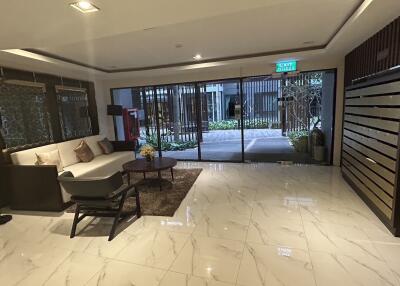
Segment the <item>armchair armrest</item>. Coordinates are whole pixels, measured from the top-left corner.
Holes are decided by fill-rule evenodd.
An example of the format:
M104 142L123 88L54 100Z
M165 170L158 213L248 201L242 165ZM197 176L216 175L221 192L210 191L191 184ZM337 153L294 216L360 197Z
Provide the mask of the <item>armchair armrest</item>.
M8 206L10 202L10 194L11 190L10 183L10 166L8 165L0 165L0 208L6 206Z
M11 165L9 170L10 178L11 196L10 200L12 209L21 210L46 211L60 211L64 209L65 205L63 201L60 186L57 180L58 173L55 166L49 166L45 165L41 166L31 165Z
M135 151L136 145L136 141L111 141L112 145L113 145L114 149L116 152L121 151Z

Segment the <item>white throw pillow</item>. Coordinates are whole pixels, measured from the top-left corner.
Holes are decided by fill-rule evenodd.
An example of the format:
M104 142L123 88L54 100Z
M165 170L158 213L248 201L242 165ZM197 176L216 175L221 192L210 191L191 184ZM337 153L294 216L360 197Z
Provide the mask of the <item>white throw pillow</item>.
M64 171L63 170L63 166L62 166L60 157L58 149L50 152L36 154L37 159L36 164L37 165L54 165L57 167L57 171L60 172Z

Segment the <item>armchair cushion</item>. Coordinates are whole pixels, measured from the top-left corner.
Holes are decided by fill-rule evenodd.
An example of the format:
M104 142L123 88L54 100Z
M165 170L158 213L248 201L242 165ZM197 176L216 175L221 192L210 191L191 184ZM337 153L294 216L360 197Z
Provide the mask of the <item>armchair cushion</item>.
M82 178L75 178L71 172L65 172L58 177L59 182L63 186L64 190L72 196L72 198L89 199L112 199L116 194L120 192L127 187L122 189L123 185L123 180L121 172L117 172L110 176L104 177Z

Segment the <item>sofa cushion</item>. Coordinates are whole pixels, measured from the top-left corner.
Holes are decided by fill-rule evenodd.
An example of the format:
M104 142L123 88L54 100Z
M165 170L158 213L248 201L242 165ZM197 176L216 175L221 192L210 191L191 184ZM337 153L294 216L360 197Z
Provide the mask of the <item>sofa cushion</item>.
M63 166L66 167L80 162L79 158L77 157L75 152L74 151L74 150L79 144L82 140L83 139L77 139L73 140L59 143L57 145L62 163Z
M37 161L36 154L45 153L58 150L57 149L57 145L55 144L50 144L52 145L48 145L40 147L30 149L13 153L10 156L13 164L16 165L35 165L36 161Z
M114 152L114 148L112 144L111 143L108 138L104 138L103 140L99 141L98 140L98 144L102 150L104 154L110 154Z
M122 171L122 165L127 162L134 160L134 152L127 151L125 152L115 152L111 154L105 155L101 155L94 158L91 162L85 163L81 162L67 167L64 167L64 171L68 171L72 172L75 177L101 177L110 175L118 171Z
M96 136L91 136L83 138L86 142L92 151L94 155L94 156L98 156L103 154L102 150L98 144L98 141L102 140L105 137L100 135L94 135Z
M94 159L94 155L92 151L88 145L87 144L85 140L82 140L78 146L74 149L74 151L79 159L83 162L87 162L86 163L91 161Z
M63 167L61 163L61 159L60 158L58 149L53 151L42 153L36 153L37 160L36 163L38 165L54 165L57 167L57 171L59 172L63 171Z

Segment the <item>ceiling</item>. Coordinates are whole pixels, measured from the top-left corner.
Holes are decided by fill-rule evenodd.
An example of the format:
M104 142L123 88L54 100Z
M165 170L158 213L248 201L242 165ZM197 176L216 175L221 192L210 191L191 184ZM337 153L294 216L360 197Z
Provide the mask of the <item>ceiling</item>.
M39 6L36 1L14 0L1 3L0 20L9 25L0 25L0 50L11 49L28 49L56 58L84 65L105 72L114 72L126 70L148 70L171 66L184 66L194 62L193 56L198 53L202 54L205 62L240 60L293 52L318 51L329 48L329 52L342 53L356 40L362 40L366 33L373 32L388 19L400 14L400 0L261 0L204 0L200 1L188 0L112 0L91 0L101 9L98 13L82 14L68 6L73 0L41 0ZM361 6L367 4L372 7L362 25L354 19ZM376 14L380 12L385 11L385 15ZM354 39L347 36L354 35Z

